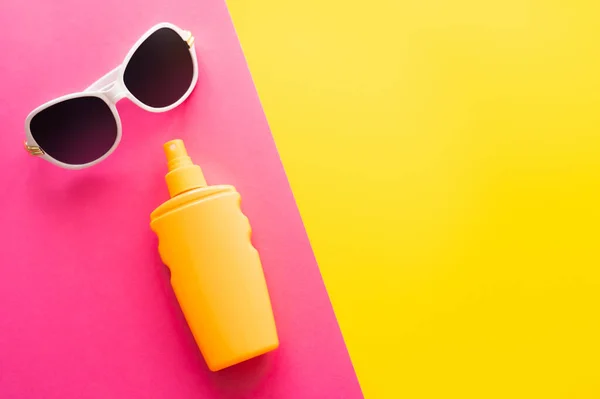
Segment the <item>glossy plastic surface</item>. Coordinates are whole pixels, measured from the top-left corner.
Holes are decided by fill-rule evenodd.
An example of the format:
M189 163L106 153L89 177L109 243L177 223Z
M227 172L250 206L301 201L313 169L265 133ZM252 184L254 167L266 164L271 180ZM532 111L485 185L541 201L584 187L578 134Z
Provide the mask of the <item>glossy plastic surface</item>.
M94 166L111 155L120 143L122 135L122 127L119 114L116 107L117 103L124 98L128 98L139 107L147 111L156 113L165 112L173 109L186 100L194 89L198 79L198 63L194 46L189 46L193 65L193 77L189 88L178 101L168 106L160 108L151 107L141 102L126 88L123 76L128 63L135 52L148 37L158 30L164 28L170 28L179 34L186 41L191 33L169 23L164 22L155 25L139 38L127 55L124 62L106 74L91 85L84 92L68 94L42 104L30 112L25 121L25 145L39 147L31 131L31 121L35 115L54 104L78 97L97 97L106 102L113 114L117 125L117 137L112 147L101 157L91 162L84 164L69 164L59 161L44 152L39 158L66 169L76 170Z
M171 169L167 177L169 186L180 177L190 186L190 190L181 189L182 184L176 184L182 191L176 191L174 196L154 211L151 216L151 228L158 236L161 259L171 269L171 283L189 326L209 368L216 371L262 354L277 348L279 343L267 288L259 255L250 242L251 228L247 218L240 210L240 196L233 186L214 186L202 187L204 180L201 172L191 179L189 173L177 174L180 169L189 170L192 164L185 152L182 156L177 150L184 150L182 141L173 141L164 145ZM195 172L200 170L196 165Z

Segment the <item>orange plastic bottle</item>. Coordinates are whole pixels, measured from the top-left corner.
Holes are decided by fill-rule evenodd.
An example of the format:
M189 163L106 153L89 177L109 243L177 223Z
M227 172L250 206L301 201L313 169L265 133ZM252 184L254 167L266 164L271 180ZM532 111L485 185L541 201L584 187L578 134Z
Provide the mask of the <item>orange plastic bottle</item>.
M156 209L151 215L151 228L158 235L160 256L171 271L171 283L188 324L210 370L216 371L270 351L278 347L278 339L269 296L258 252L250 242L251 229L248 220L240 208L240 195L231 185L207 186L200 167L192 163L181 140L173 140L164 145L169 171L165 177L171 198Z

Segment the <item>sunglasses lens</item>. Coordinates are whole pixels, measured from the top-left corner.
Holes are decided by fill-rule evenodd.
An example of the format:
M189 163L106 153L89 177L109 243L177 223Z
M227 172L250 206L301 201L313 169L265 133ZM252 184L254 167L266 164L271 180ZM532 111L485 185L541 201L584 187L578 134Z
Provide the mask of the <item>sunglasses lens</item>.
M30 131L37 144L51 157L61 162L72 165L80 165L95 161L107 153L116 141L118 129L116 120L110 108L100 97L80 97L63 101L46 108L35 115L30 122Z
M191 86L193 78L194 70L192 57L187 44L176 31L170 28L161 28L150 35L139 47L134 53L128 63L124 72L124 84L131 94L143 103L151 107L160 108L169 106L181 99Z

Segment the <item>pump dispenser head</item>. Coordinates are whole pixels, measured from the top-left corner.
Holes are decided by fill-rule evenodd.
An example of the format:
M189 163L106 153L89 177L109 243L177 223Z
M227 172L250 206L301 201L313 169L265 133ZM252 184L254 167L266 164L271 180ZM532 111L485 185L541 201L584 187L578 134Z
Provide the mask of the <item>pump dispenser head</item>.
M207 186L207 184L200 167L194 164L188 155L184 144L182 140L178 139L167 142L163 145L168 164L168 172L165 178L171 198L190 190Z

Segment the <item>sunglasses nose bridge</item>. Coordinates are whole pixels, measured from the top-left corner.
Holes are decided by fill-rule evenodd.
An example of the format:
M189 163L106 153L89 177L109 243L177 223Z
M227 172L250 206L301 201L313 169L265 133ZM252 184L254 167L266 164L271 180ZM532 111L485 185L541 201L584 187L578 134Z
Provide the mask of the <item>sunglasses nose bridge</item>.
M116 103L127 96L127 90L121 82L117 81L111 84L105 88L100 91L112 102Z

